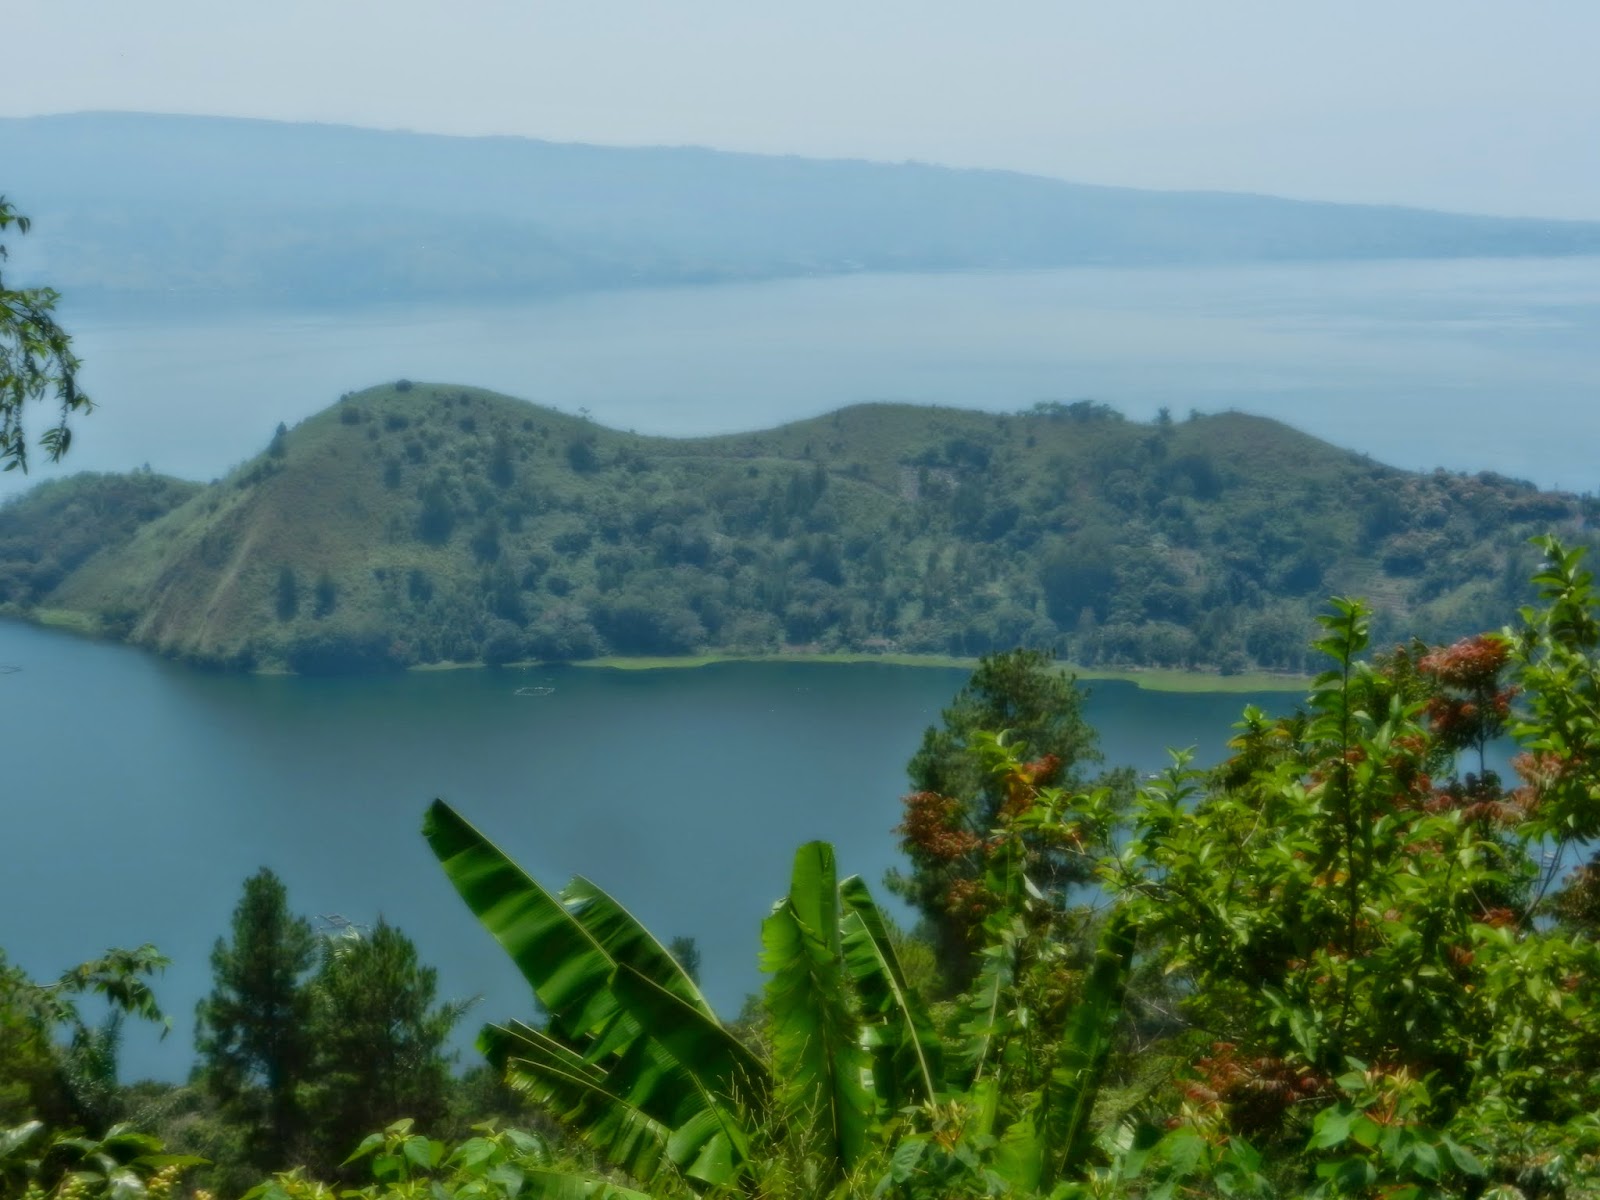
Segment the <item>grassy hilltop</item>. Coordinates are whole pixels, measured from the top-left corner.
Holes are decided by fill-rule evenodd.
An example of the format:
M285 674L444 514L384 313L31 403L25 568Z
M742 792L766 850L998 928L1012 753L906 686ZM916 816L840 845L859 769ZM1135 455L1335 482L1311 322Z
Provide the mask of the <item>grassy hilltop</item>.
M1591 502L1494 476L1417 475L1381 466L1266 420L1230 413L1142 425L1088 401L1009 415L872 404L758 433L695 439L645 438L483 390L403 382L354 394L274 439L260 456L209 487L146 474L77 477L44 485L0 508L0 611L79 627L205 664L314 672L367 670L435 663L782 650L971 655L1020 643L1053 647L1083 664L1299 670L1314 614L1328 593L1364 594L1378 607L1378 640L1413 633L1439 638L1506 620L1523 592L1527 536L1553 528L1573 536Z

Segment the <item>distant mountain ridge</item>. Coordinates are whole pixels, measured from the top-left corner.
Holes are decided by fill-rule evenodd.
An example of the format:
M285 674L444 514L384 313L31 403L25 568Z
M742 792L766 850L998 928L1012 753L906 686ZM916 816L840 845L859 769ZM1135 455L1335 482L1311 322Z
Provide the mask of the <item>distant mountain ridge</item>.
M1087 664L1302 670L1317 613L1330 593L1370 597L1377 645L1414 635L1440 640L1512 619L1532 564L1527 538L1549 530L1584 542L1600 503L1490 475L1414 474L1378 465L1268 420L1233 413L1141 424L1088 401L1009 414L869 404L763 432L696 439L645 438L490 392L404 381L350 395L292 430L281 429L263 454L210 486L148 474L80 476L45 484L0 507L0 612L118 637L197 663L318 673L381 670L427 663L822 650L971 655L1026 643Z
M18 272L48 280L76 299L154 298L294 303L514 297L588 289L878 271L1038 268L1093 264L1210 263L1328 259L1600 254L1600 222L1484 217L1399 208L1318 203L1239 194L1162 192L1088 185L1000 171L730 153L694 148L616 148L502 137L470 138L227 118L89 113L0 120L0 188L38 224L15 248Z

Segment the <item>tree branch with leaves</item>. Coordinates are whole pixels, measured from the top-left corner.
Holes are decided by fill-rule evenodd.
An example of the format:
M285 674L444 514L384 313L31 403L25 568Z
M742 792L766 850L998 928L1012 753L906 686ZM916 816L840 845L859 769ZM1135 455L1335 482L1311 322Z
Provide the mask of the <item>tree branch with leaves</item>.
M77 413L89 411L94 405L78 384L79 360L73 352L71 339L53 315L60 295L50 287L13 288L0 273L0 470L28 469L29 442L24 426L24 411L31 402L53 402L57 409L56 421L37 438L37 445L51 462L59 461L71 444L70 419ZM13 230L26 235L31 223L0 195L0 237ZM7 260L7 246L0 240L0 272Z

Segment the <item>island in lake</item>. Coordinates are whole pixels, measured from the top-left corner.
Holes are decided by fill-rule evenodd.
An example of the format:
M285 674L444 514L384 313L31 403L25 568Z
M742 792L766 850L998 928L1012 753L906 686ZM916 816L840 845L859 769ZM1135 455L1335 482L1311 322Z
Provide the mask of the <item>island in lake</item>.
M862 405L767 431L698 439L647 438L481 389L403 381L351 394L292 429L280 427L265 451L224 478L204 485L152 474L84 475L44 484L0 508L0 612L131 642L201 665L321 674L375 671L433 664L584 660L602 656L810 653L971 656L1021 644L1050 649L1081 665L1165 667L1226 673L1305 670L1315 616L1330 593L1371 598L1377 643L1412 636L1441 640L1509 619L1535 561L1528 537L1551 530L1579 541L1596 502L1490 474L1410 473L1386 467L1264 419L1231 413L1138 423L1096 403L1046 404L1011 415L905 405Z

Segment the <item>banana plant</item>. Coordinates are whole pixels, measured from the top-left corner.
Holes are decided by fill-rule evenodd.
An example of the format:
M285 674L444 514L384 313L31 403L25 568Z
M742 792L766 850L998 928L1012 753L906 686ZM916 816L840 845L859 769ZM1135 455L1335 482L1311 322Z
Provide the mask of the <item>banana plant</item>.
M478 1046L504 1077L587 1143L602 1161L642 1188L700 1193L752 1192L755 1167L780 1139L818 1165L820 1186L834 1189L887 1147L901 1110L994 1093L964 1037L957 1054L947 1048L899 962L884 916L859 877L838 881L832 847L816 841L797 850L789 892L762 924L770 1055L759 1057L722 1024L696 985L662 944L606 892L579 876L558 893L548 891L441 800L433 802L423 832L459 895L515 962L548 1016L543 1028L516 1021L485 1028ZM1000 1141L1018 1152L999 1159L1029 1191L1050 1185L1070 1155L1081 1157L1087 1144L1087 1115L1104 1066L1132 951L1131 927L1120 927L1120 940L1102 949L1069 1041L1048 1084L1027 1097ZM1004 1038L1007 1026L1001 977L985 1039ZM595 1182L551 1178L549 1197ZM992 1122L1001 1108L991 1099L986 1109Z

